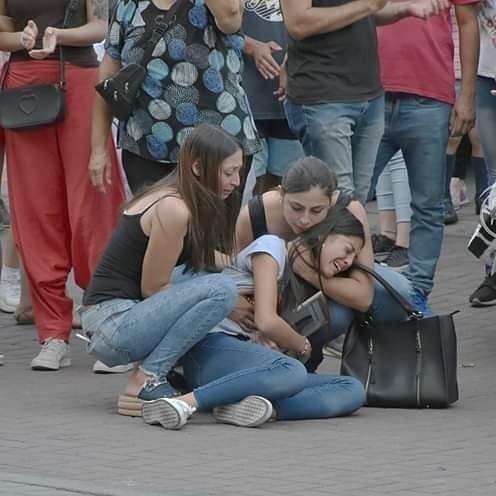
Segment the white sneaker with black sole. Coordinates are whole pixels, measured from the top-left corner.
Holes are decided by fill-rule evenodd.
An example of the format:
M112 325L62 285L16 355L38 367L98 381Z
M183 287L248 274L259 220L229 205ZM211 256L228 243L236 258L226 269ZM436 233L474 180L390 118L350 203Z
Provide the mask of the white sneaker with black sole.
M31 361L31 367L33 370L48 371L56 371L63 367L67 367L71 365L71 362L69 354L70 349L68 344L64 341L60 339L50 339L43 344L40 353Z
M196 410L196 409L184 401L176 398L161 398L144 402L142 408L142 417L145 423L152 425L161 425L164 429L179 430L185 425Z
M212 414L217 421L242 427L256 427L261 425L268 421L272 417L273 411L273 407L270 401L260 396L252 396L247 397L240 402L214 408Z

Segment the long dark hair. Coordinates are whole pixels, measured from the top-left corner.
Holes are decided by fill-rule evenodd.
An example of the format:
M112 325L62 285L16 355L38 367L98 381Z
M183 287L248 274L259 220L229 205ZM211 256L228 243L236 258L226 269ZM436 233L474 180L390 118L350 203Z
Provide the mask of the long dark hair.
M335 174L325 162L313 156L309 156L297 160L291 163L288 167L281 181L281 188L283 193L300 193L309 191L313 187L317 187L323 190L326 195L331 199L334 192L337 188L337 178Z
M228 255L234 253L235 239L235 224L239 211L239 192L235 191L225 200L221 199L219 187L222 162L241 149L240 142L217 126L202 123L188 135L181 147L176 171L146 188L133 198L128 206L149 195L168 187L178 193L190 211L190 221L184 249L188 255L186 263L187 268L197 271L215 266L215 250L219 250ZM193 163L198 164L196 175L193 169Z
M307 262L308 266L318 273L320 289L324 292L323 286L321 264L321 254L324 243L329 235L335 235L354 236L361 239L364 244L365 240L365 231L362 222L346 208L337 206L331 210L323 221L304 232L300 234L293 244L293 248L288 255L288 264L283 278L282 291L282 300L286 300L285 305L291 300L291 305L300 304L311 292L316 291L310 285L295 275L292 269L296 259L305 252L309 250L316 265L312 265Z

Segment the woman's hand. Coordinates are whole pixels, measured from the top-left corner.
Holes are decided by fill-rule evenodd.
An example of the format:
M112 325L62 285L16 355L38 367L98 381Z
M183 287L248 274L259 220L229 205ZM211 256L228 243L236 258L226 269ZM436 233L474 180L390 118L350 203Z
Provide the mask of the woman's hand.
M279 76L281 67L271 54L275 51L281 51L283 48L274 41L270 41L268 42L257 42L253 51L253 58L256 66L259 72L265 80L273 79Z
M33 20L29 20L22 32L20 32L20 43L23 48L28 51L31 51L34 47L36 43L36 39L38 35L38 29L36 24Z
M241 328L245 330L250 331L255 329L254 316L254 308L253 304L248 301L244 296L238 295L237 301L235 306L229 317L233 321L237 323Z
M99 191L106 194L107 186L111 186L111 161L106 149L92 149L89 164L88 166L90 179L93 186Z
M30 50L29 55L34 59L41 60L46 58L52 54L55 50L57 46L57 37L58 39L57 29L53 27L47 27L44 34L42 42L42 49Z

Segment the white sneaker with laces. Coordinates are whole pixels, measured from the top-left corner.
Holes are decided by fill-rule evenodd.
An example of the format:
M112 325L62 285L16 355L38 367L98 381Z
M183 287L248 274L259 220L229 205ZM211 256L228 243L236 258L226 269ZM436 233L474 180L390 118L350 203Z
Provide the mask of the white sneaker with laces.
M272 417L273 411L273 407L270 401L265 398L260 396L253 395L245 398L239 402L214 408L212 413L215 419L220 422L236 425L242 427L256 427L268 421Z
M159 424L166 429L178 430L182 428L197 410L184 401L176 398L158 398L160 399L149 401L144 401L142 409L142 415L144 422L153 425Z
M31 367L33 370L50 371L55 371L62 367L66 367L71 365L71 362L69 354L70 349L68 344L64 341L60 339L50 339L43 344L40 353L31 361Z
M14 313L16 308L19 304L21 291L20 286L20 278L13 276L0 279L0 310L6 313Z
M106 365L102 362L98 360L94 363L92 371L96 374L116 374L128 372L134 368L134 363L127 364L110 367Z

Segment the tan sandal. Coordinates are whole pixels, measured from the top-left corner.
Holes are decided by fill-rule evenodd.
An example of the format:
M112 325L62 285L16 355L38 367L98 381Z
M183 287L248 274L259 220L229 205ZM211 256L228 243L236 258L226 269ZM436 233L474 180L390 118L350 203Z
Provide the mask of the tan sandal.
M142 400L135 396L131 396L123 394L119 396L118 401L118 414L126 416L137 417L142 417L142 410L143 400Z

